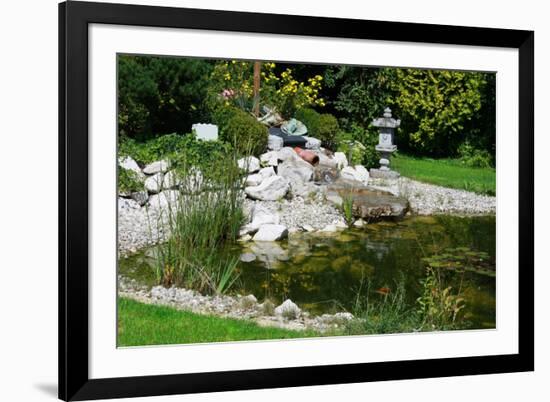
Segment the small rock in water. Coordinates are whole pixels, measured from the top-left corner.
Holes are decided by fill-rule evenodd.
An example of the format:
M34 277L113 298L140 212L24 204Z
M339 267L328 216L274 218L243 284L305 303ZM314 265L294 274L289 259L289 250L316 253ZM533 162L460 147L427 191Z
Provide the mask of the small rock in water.
M256 260L256 258L255 254L251 253L242 253L240 257L240 261L245 262L251 262Z
M320 230L320 232L335 232L339 229L333 224L329 224Z
M356 227L360 228L366 225L366 222L361 218L357 219L353 224L354 227Z
M267 224L260 227L258 231L253 238L254 241L275 241L280 240L288 236L288 231L285 225Z

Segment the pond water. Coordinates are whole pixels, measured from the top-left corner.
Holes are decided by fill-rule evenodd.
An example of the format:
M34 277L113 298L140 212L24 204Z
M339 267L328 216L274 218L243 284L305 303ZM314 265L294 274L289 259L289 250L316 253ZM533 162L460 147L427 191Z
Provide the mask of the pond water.
M400 221L386 221L370 224L360 229L352 229L330 234L294 234L287 240L281 242L257 243L252 242L232 247L224 252L242 256L238 268L240 276L233 293L254 294L260 302L268 298L277 304L289 297L302 308L314 314L331 313L344 310L352 311L358 297L372 299L385 297L385 293L393 291L401 281L405 289L406 301L412 306L422 290L421 280L425 277L427 264L445 271L446 284L457 290L460 286L466 300L465 317L474 328L495 328L495 216L475 217L432 216L428 217L408 217ZM151 283L155 279L152 271L143 253L120 261L121 273ZM449 266L467 268L464 273L451 270Z

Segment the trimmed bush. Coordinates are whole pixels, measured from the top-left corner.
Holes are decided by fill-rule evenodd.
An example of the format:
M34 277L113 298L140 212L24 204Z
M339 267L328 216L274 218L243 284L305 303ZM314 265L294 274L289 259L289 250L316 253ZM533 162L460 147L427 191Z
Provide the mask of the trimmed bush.
M320 114L319 119L318 126L314 135L316 138L320 139L325 147L333 151L337 149L337 140L339 132L339 125L336 117L330 114Z
M219 107L213 114L213 118L215 122L219 127L219 131L220 139L229 144L241 155L247 155L249 154L258 155L266 151L267 144L268 132L266 127L257 121L254 117L240 109L233 107Z
M302 108L296 114L296 119L304 123L308 130L308 135L317 138L322 141L323 146L334 151L337 149L338 137L339 131L340 131L338 122L335 116L327 113L323 114L320 114L314 110L309 108Z
M295 118L305 124L308 130L308 135L313 136L317 129L319 124L319 120L320 114L313 109L309 108L301 108L296 113Z

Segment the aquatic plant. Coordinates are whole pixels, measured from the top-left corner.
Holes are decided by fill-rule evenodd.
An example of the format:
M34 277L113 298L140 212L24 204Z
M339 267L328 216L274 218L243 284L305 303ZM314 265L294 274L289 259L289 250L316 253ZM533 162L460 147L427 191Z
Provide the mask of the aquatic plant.
M154 241L158 243L155 254L155 269L158 282L166 286L176 285L194 289L206 293L225 293L235 282L238 275L237 271L238 257L227 257L220 255L219 251L225 243L236 240L240 228L244 220L242 189L242 175L233 156L229 155L219 161L216 172L204 173L182 163L176 172L179 188L172 191L172 196L166 196L166 208L159 209L158 219L150 224L157 226L157 233L167 230L169 235L165 240L159 236Z
M446 286L443 281L439 271L429 266L426 269L426 278L422 281L423 287L423 294L416 300L419 306L418 313L422 320L422 328L430 330L454 329L461 320L460 312L466 307L465 298L461 296L461 287L455 292L451 286Z
M354 203L352 192L353 194L353 189L351 193L342 197L342 203L341 207L344 218L348 227L352 226L354 221L353 206L353 201Z

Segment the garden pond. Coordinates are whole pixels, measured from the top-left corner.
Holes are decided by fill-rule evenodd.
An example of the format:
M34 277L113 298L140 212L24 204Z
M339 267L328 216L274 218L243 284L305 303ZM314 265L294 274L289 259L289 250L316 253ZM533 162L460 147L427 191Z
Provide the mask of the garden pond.
M422 282L428 266L444 272L446 286L452 286L454 291L460 289L466 301L465 318L472 328L495 328L495 265L496 229L494 216L459 217L455 216L411 216L398 221L383 221L334 233L297 233L280 242L249 242L228 247L223 253L241 258L238 267L239 277L229 293L254 294L260 302L267 299L277 304L288 298L312 314L332 313L345 310L352 312L357 301L374 300L386 297L400 285L404 286L406 302L412 306L422 292ZM151 254L146 251L119 260L119 273L151 286L156 284Z

